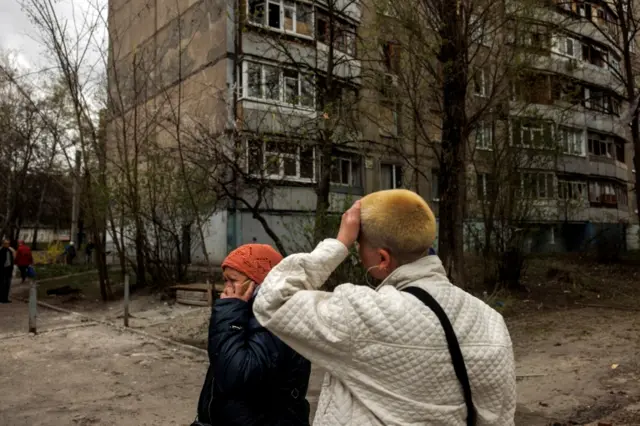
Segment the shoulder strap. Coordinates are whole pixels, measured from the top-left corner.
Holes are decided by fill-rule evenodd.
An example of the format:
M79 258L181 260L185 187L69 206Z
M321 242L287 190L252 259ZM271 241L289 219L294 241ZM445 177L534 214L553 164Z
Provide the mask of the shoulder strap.
M467 426L473 426L476 424L476 413L473 405L470 384L463 356L456 336L453 328L445 312L438 302L426 291L417 287L409 287L401 290L411 294L420 300L436 314L444 330L447 341L450 354L456 375L462 387L465 403L467 407Z

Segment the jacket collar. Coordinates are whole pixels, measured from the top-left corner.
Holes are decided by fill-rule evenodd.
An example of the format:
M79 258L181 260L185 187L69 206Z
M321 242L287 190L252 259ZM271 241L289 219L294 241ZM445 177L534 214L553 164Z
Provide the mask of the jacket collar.
M439 257L435 255L429 255L409 264L404 265L394 270L376 289L376 291L387 285L395 287L397 290L401 290L418 280L427 280L427 282L449 282L445 270Z

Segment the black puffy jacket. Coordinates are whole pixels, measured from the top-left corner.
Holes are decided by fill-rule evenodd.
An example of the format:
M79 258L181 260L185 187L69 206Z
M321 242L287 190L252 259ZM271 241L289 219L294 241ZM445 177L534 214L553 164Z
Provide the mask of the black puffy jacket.
M238 299L231 298L216 300L210 321L208 351L210 364L198 404L198 420L203 423L218 426L250 425L277 426L309 426L309 406L306 395L310 373L310 362L298 354L257 322L252 310L253 300L248 303Z

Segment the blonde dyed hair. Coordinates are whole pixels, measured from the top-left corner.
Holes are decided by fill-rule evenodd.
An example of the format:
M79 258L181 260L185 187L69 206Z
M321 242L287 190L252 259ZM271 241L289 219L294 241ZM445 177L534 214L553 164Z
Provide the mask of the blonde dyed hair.
M401 189L395 189L375 192L368 195L361 199L361 228L362 236L367 243L375 248L388 250L400 265L407 264L427 255L435 240L436 232L436 222L434 214L424 199L412 191Z

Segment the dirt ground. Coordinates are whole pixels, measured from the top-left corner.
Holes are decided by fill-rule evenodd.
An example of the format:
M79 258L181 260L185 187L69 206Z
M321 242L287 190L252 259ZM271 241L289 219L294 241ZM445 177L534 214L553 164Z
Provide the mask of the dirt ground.
M499 297L491 303L505 312L514 345L518 378L518 406L516 424L526 426L561 425L640 425L640 312L637 308L639 276L635 268L624 279L617 276L615 266L589 269L588 265L561 269L556 262L540 270L528 271L529 291L520 298ZM21 305L20 322L13 319L20 305L14 303L9 309L0 304L0 366L11 372L0 376L0 424L61 426L98 424L105 425L187 425L191 419L206 367L206 359L170 346L101 325L83 323L74 317L44 312L45 327L53 330L34 337L26 337L26 305ZM206 344L209 309L172 304L154 296L135 295L131 307L133 328L203 348ZM120 302L98 308L92 303L87 314L121 324L123 310ZM83 310L83 301L71 296L45 300L75 310ZM316 402L323 372L314 369L308 397L313 406Z
M206 368L206 358L134 334L120 332L110 327L80 320L76 317L40 310L38 335L32 336L25 334L27 313L26 304L14 303L0 306L0 339L2 343L0 354L0 395L0 425L22 426L123 425L129 426L186 425L195 417L195 406Z

